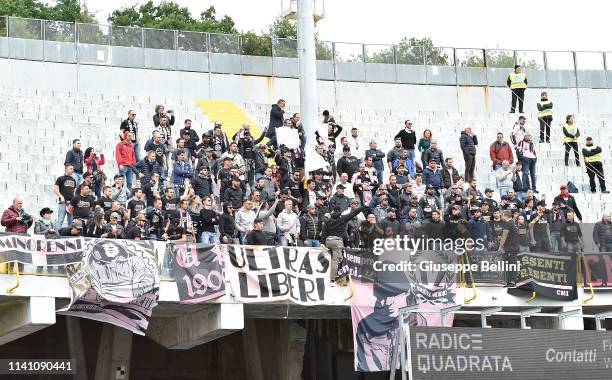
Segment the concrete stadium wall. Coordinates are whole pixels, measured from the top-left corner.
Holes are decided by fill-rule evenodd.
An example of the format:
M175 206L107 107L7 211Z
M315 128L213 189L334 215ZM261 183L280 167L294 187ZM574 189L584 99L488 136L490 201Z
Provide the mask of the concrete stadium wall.
M26 88L85 93L101 93L112 95L151 97L152 100L174 99L189 102L199 99L232 100L241 103L272 103L282 96L292 104L299 104L299 80L292 78L157 70L5 59L0 59L0 83L9 88ZM417 85L394 83L374 83L319 80L318 84L319 104L324 107L383 109L401 109L407 112L420 111L471 112L508 112L510 95L507 88L476 86ZM612 101L612 89L566 88L548 89L557 109L594 114L609 114L607 107ZM526 111L533 111L542 88L529 88L526 93Z

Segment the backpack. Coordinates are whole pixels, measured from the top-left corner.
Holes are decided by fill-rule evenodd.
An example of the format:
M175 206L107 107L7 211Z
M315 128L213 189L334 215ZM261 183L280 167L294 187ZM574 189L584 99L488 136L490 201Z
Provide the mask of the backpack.
M569 181L567 183L567 188L569 193L577 193L579 192L578 189L573 182Z

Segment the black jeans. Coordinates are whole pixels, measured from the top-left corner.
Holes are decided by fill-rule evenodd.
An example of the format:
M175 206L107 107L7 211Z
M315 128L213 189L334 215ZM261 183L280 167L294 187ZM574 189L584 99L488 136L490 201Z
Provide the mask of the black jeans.
M589 182L591 191L594 192L596 191L596 186L595 177L597 177L599 182L601 192L606 191L605 179L604 178L603 166L601 162L590 162L585 164L589 178Z
M574 152L576 164L578 166L580 165L580 161L577 142L564 142L565 152L565 157L564 155L565 161L565 166L568 166L570 151L573 150Z
M464 179L466 183L468 183L474 178L475 166L475 157L474 155L466 154L464 152L465 170Z
M516 109L516 104L518 98L519 108L519 112L523 114L523 105L525 88L520 88L519 89L515 89L511 90L512 94L511 105L511 113L514 113Z
M550 141L550 127L554 118L551 116L543 116L545 117L538 118L540 125L540 137L539 141L549 143Z

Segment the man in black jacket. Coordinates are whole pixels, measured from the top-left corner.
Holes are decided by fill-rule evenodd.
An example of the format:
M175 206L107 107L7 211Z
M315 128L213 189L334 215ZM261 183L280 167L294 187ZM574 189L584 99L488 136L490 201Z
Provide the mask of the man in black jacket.
M476 146L478 145L478 141L476 135L473 135L470 127L466 127L464 131L461 132L460 141L460 146L462 150L465 163L465 169L464 180L467 182L471 181L474 177L475 166Z
M256 218L253 223L253 228L246 236L245 240L245 244L250 245L267 245L266 237L263 231L263 219Z
M344 247L344 239L346 236L346 232L349 221L359 214L369 209L369 206L364 205L351 211L347 214L341 215L342 212L339 206L335 206L332 210L330 217L322 228L321 241L325 242L325 247L331 250L330 269L330 276L333 281L337 275L338 267L338 260Z
M276 148L276 128L283 126L284 118L284 109L286 103L284 99L279 99L276 104L272 105L270 113L270 119L268 129L266 132L265 136L271 140L267 144L267 146L272 146Z
M354 156L351 155L351 151L350 147L346 146L343 149L343 157L340 158L337 163L337 173L340 177L342 173L346 173L349 179L352 179L354 173L358 171L359 160Z
M459 176L458 171L454 168L453 163L453 158L445 158L445 164L443 167L442 177L443 181L443 185L444 189L448 189L459 180Z
M402 144L402 148L408 150L410 160L415 163L415 146L417 141L415 132L412 128L413 123L409 120L405 120L405 127L401 131L396 134L395 139L400 138Z
M156 159L156 152L153 150L148 150L145 158L137 162L135 167L141 184L144 184L149 182L153 173L158 173L161 177L162 171L161 167Z
M559 204L566 215L568 209L572 209L575 213L576 217L582 222L582 216L579 210L574 197L570 194L567 188L567 185L564 184L560 186L560 194L555 197L554 200L555 202L559 202Z
M75 139L71 142L73 146L71 150L66 153L64 165L71 164L73 167L74 171L72 175L76 182L76 186L80 185L83 181L83 159L84 161L83 153L81 149L81 142L79 139Z

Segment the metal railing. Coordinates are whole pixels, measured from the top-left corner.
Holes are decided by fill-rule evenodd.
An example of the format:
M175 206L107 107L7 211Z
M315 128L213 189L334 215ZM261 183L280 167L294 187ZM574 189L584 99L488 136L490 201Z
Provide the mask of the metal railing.
M262 37L250 33L238 35L63 22L0 16L0 57L31 60L175 70L249 73L242 59L265 65L250 73L275 76L274 64L248 57L293 59L297 58L297 40ZM413 46L405 44L385 45L316 41L317 59L334 66L327 79L399 82L405 77L408 83L455 84L503 86L508 72L516 63L521 64L531 75L535 75L535 83L542 86L612 88L612 66L612 52L545 51ZM283 69L287 76L297 76L295 71ZM374 71L388 70L388 76ZM422 76L413 70L424 70ZM239 60L233 63L232 56Z

